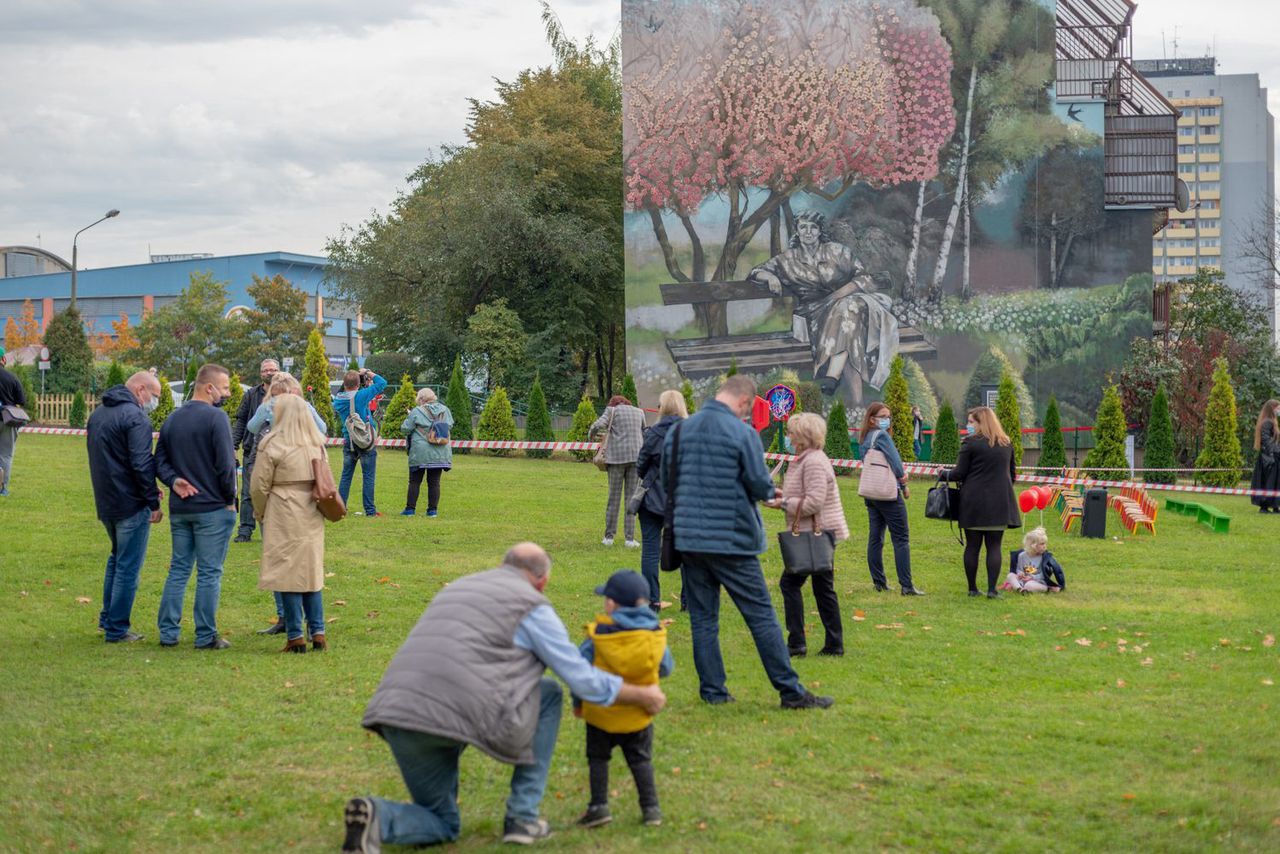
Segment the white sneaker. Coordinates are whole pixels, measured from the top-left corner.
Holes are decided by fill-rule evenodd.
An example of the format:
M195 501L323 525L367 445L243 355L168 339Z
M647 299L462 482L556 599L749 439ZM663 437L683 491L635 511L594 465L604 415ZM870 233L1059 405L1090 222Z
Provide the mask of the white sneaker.
M641 544L639 541L633 539L625 541L625 547L630 548L640 548Z
M611 547L614 543L614 539L610 537L604 537L601 542L605 547Z

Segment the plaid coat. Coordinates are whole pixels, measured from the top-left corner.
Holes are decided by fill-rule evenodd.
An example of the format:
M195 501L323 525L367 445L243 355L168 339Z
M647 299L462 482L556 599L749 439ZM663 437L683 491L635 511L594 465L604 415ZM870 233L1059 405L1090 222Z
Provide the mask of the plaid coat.
M588 435L592 436L607 429L606 463L611 464L636 464L642 444L645 419L643 411L637 407L626 404L620 404L608 408L591 426Z

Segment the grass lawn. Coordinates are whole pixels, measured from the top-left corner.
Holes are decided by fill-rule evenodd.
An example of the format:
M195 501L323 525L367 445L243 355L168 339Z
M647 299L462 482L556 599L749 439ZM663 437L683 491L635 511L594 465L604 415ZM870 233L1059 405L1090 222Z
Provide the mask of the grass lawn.
M699 850L782 851L898 849L1107 851L1280 850L1280 647L1280 577L1272 570L1280 518L1258 516L1244 499L1210 499L1233 516L1231 535L1216 535L1181 516L1161 516L1156 537L1087 540L1051 533L1051 546L1069 575L1066 595L992 600L966 598L958 547L943 524L923 520L923 483L911 501L914 573L927 599L873 593L862 554L867 520L852 479L841 478L853 539L837 551L847 656L797 662L803 681L838 700L829 712L781 712L737 611L727 604L721 633L735 705L711 708L698 702L686 619L678 613L670 632L678 669L667 683L669 706L657 723L655 760L666 825L642 829L624 762L614 757L615 823L595 832L570 827L588 800L581 724L566 713L543 810L558 831L543 849L584 851ZM406 474L402 453L380 453L379 520L352 517L327 529L329 654L279 655L281 640L254 635L273 616L270 595L256 588L259 543L230 547L218 625L235 646L222 653L193 651L189 594L181 646L160 649L154 621L170 549L167 521L155 528L134 614L140 645L107 646L95 632L107 538L94 515L81 438L24 435L18 443L11 497L0 501L0 851L334 851L342 842L342 805L356 793L406 797L389 750L358 726L362 712L387 663L433 594L452 578L492 566L511 542L530 537L547 547L556 563L548 593L575 637L599 605L590 590L618 566L638 566L638 552L600 546L605 477L588 464L463 456L445 479L440 518L400 518ZM470 750L462 763L463 851L492 847L499 838L509 769ZM780 565L775 546L764 559L774 591ZM808 644L821 647L816 614Z

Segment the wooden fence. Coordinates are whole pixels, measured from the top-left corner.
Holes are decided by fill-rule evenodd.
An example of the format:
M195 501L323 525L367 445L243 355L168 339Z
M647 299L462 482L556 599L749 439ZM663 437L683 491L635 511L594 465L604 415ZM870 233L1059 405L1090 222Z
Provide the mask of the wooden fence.
M55 425L64 425L68 423L74 395L66 394L57 395L53 394L38 395L38 411L35 415L37 421L42 424ZM95 409L99 402L96 397L86 396L85 401L86 408L85 412L86 418Z

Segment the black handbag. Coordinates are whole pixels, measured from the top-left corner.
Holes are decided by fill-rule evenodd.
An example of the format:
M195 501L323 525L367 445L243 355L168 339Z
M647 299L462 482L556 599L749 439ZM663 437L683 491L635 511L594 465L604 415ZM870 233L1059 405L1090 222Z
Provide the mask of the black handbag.
M662 571L675 571L681 568L683 555L676 549L673 526L678 477L678 449L680 429L684 422L676 425L672 441L671 458L668 462L668 481L669 485L664 513L664 519L661 537L659 566Z
M777 536L785 573L793 575L807 575L834 570L834 557L835 539L834 534L821 530L817 515L814 515L814 531L799 532L797 528L799 521L799 516L794 520L790 530L781 532Z
M960 493L958 488L952 486L940 477L935 486L931 487L928 491L925 504L925 516L930 519L945 520L953 524L959 521ZM959 542L964 545L963 532L956 535Z

